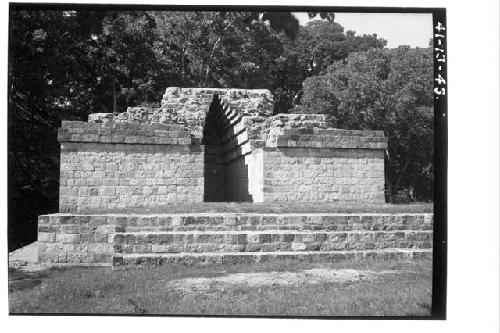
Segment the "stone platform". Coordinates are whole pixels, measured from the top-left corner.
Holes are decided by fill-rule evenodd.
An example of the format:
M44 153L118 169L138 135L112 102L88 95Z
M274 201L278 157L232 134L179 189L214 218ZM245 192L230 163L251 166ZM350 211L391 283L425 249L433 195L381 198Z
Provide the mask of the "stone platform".
M412 258L432 257L433 213L321 213L307 214L299 213L277 214L241 213L152 214L146 215L118 214L60 214L39 216L38 257L40 263L79 265L107 265L111 266L134 265L157 265L171 263L195 264L259 262L288 259L312 261L323 260Z

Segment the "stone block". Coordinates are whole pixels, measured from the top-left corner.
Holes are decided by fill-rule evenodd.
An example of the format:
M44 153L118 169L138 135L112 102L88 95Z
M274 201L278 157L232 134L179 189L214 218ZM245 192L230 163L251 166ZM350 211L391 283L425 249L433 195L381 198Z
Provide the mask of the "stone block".
M55 241L58 243L63 243L63 244L67 243L71 244L80 242L79 241L80 234L56 234L56 236Z
M40 242L55 242L56 240L56 233L54 232L39 232L38 235L38 239L36 239ZM47 226L46 228L48 228ZM40 227L39 228L40 230Z

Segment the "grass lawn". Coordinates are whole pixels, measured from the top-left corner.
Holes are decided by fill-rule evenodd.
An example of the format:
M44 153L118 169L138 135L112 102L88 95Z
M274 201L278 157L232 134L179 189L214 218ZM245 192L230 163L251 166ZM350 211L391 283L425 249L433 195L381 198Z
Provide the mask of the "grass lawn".
M301 203L256 203L234 202L205 202L203 203L166 205L158 208L147 208L141 209L139 213L136 208L107 209L99 210L88 210L80 212L80 214L97 214L101 213L106 214L118 214L122 213L127 214L178 214L183 213L187 214L194 213L255 213L270 214L274 213L278 214L285 213L433 213L433 203L390 204L386 203Z
M29 273L11 269L9 273L9 304L11 313L132 314L211 315L279 316L430 316L432 281L432 265L430 260L419 260L412 262L394 261L370 261L327 263L284 262L269 264L252 264L200 266L164 266L138 269L134 268L121 269L72 267L68 268L53 268L43 271ZM342 281L329 280L311 284L308 280L288 285L266 282L256 285L245 283L245 273L255 276L261 274L300 274L306 276L315 269L337 272L359 270L361 278ZM199 290L182 289L173 284L174 280L181 283L199 277L210 284ZM232 276L244 277L241 283L223 285L210 279L224 279Z

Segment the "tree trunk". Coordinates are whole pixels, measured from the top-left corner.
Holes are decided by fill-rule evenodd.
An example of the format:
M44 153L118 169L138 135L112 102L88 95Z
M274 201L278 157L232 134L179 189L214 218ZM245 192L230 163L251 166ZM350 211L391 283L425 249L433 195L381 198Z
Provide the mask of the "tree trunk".
M205 76L204 82L206 86L207 83L210 70L210 63L212 60L214 56L214 54L220 41L222 36L219 36L214 45L212 49L211 53L207 62L207 66ZM231 23L228 23L223 29L221 34L227 30L231 25Z
M385 167L384 169L385 179L387 186L387 190L388 198L390 203L394 203L394 185L392 179L391 168L392 170L391 161L390 155L387 148L384 152L385 152Z
M390 203L394 203L395 200L394 195L394 187L393 183L388 176L388 174L386 174L386 181L387 185L388 197Z
M181 81L184 85L185 84L184 79L185 81L185 53L184 55L185 50L183 47L181 50Z
M409 164L408 158L407 161L406 161L404 166L400 172L399 176L395 185L396 189L397 187L398 189L400 182L401 181L405 171Z
M112 87L113 93L113 113L116 114L117 112L117 104L116 87L116 81L117 80L113 79L113 89Z

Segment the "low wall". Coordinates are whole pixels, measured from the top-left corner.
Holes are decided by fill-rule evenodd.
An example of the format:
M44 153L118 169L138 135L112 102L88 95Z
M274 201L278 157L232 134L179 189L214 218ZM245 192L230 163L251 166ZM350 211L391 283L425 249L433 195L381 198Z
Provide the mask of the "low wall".
M384 149L388 146L382 132L372 131L353 131L330 129L277 129L275 133L271 133L268 143L270 147L263 148L263 161L264 187L263 201L268 202L278 201L315 202L353 201L360 202L384 202Z
M302 148L264 148L264 202L271 202L275 201L316 202L351 201L364 202L384 202L384 166L383 151L374 150L352 149Z
M38 259L39 263L83 264L111 264L113 256L113 240L115 232L115 226L114 219L104 215L93 215L53 214L39 216L38 221Z
M202 202L204 190L204 146L191 144L189 133L176 125L146 124L113 124L111 128L98 124L92 124L81 122L63 122L59 135L61 146L60 212L77 212L89 210L102 210L133 207L154 207L177 202Z

